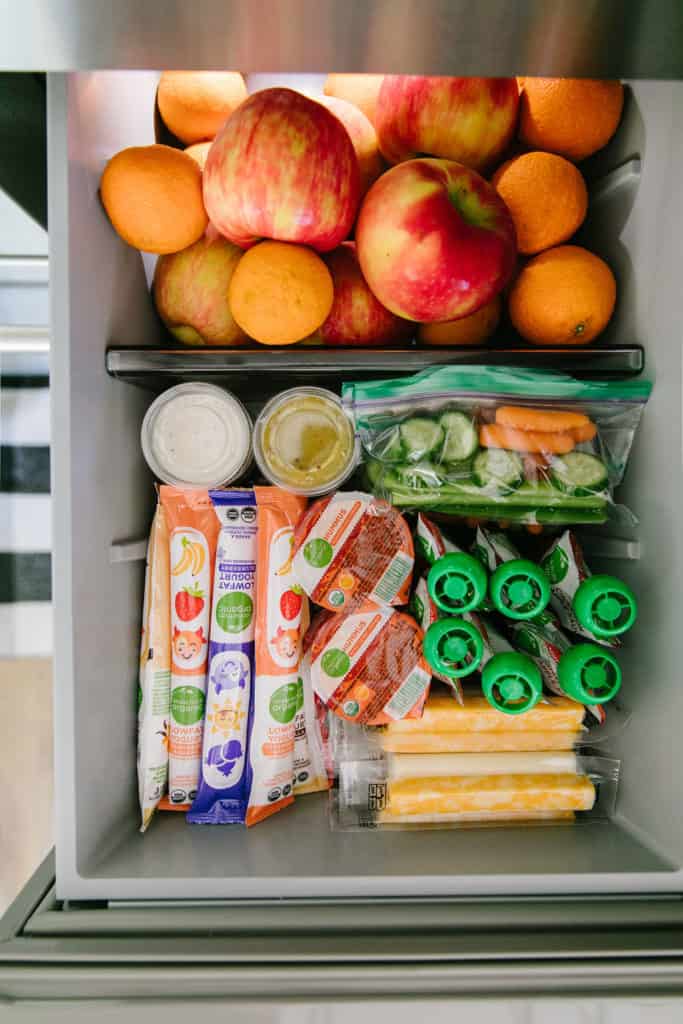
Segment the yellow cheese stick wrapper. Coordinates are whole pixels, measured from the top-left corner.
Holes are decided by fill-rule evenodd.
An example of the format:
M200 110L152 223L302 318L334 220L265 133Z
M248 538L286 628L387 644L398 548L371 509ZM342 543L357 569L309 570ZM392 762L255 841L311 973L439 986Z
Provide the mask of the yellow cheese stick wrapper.
M385 731L380 734L381 745L385 751L410 754L509 752L520 751L571 751L583 735L578 732L510 732L414 733L396 733Z
M538 822L572 822L576 819L573 811L539 811L531 812L523 811L521 812L486 812L422 815L380 815L377 821L395 825L419 825L423 827L431 825L458 824L482 824L501 825L520 824Z
M390 781L405 779L484 775L525 774L577 774L577 760L574 751L564 752L543 751L531 753L466 753L444 754L393 754L388 757L387 776Z
M460 705L451 695L439 693L429 696L421 719L404 719L387 725L387 733L450 732L484 732L575 731L580 728L585 712L583 705L563 697L553 697L551 702L541 703L520 715L510 715L494 709L482 695L466 696L464 705Z
M525 775L501 775L401 780L390 783L386 811L389 816L491 812L528 812L544 810L588 810L594 805L595 788L587 776L539 774Z

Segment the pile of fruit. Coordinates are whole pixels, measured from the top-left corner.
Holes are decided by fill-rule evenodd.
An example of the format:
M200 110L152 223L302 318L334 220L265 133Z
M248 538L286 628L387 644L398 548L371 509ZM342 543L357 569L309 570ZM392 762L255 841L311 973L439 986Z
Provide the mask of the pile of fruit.
M394 343L415 335L425 344L480 345L494 334L505 298L512 326L532 345L587 345L605 329L615 307L616 283L608 264L582 247L565 244L583 224L588 204L585 180L575 164L603 147L617 130L624 93L619 82L561 79L501 79L375 75L330 75L319 100L287 88L268 88L249 96L242 76L234 72L164 72L157 93L158 112L176 144L127 148L108 161L101 180L101 199L114 228L131 246L159 255L152 294L162 320L179 341L188 345L235 346L251 340L267 345L306 343L367 346Z

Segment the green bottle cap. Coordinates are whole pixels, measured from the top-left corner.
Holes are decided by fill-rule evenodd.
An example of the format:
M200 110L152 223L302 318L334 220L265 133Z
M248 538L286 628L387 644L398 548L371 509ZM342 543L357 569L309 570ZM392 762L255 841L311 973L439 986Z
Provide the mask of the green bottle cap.
M482 690L488 702L496 709L507 714L520 714L534 707L542 697L542 678L539 668L531 658L524 654L514 652L494 655L487 663L482 672Z
M486 571L477 558L468 554L459 552L444 555L433 564L428 575L428 588L430 595L440 610L456 615L477 608L485 598L488 580Z
M573 609L580 625L600 639L607 639L618 636L630 629L637 617L637 604L634 592L624 583L611 575L595 575L587 578L578 587L573 598Z
M551 594L550 585L546 575L540 567L525 559L515 559L504 563L497 568L491 577L490 586L491 598L496 609L505 616L517 620L524 620L533 618L544 610L549 602Z
M567 696L581 703L588 704L600 704L605 703L614 697L621 687L622 675L619 664L610 652L596 644L582 643L573 646L563 653L558 662L557 670L560 687Z
M454 617L437 621L428 628L423 641L423 654L433 670L449 677L463 677L476 670L481 662L484 650L483 640L477 628L462 618Z

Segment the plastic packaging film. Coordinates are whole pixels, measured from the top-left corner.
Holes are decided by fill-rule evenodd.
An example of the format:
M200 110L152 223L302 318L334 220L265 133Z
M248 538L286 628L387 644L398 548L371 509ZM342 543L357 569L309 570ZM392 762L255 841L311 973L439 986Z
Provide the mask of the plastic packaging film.
M650 395L651 385L642 380L581 381L562 374L532 369L468 365L435 366L412 377L381 381L361 381L343 386L343 401L353 416L363 449L372 461L372 491L398 508L466 517L492 518L533 525L603 524L615 508L613 490L621 481L644 404ZM634 519L625 509L620 511L633 523Z
M140 831L145 831L166 789L168 777L168 752L171 670L169 543L165 513L161 505L157 504L149 539L146 566L139 677L138 740L138 783L141 818Z

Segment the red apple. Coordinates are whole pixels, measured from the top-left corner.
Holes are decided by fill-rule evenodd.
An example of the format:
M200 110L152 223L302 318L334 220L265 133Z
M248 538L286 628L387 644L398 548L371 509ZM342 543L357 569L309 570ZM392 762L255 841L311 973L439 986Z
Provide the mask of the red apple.
M519 98L517 82L515 78L479 78L437 77L391 75L383 78L377 101L376 126L381 151L390 163L395 164L423 154L453 160L480 171L497 161L512 138L516 123Z
M347 130L357 156L360 176L360 193L362 198L370 186L382 173L386 166L379 151L377 137L374 127L362 111L351 103L345 100L334 97L325 97L320 100L341 122Z
M398 316L424 323L454 319L469 315L488 302L505 286L513 271L516 255L515 231L508 209L490 184L477 173L453 161L424 158L403 163L389 170L371 187L361 207L355 233L358 256L363 275L379 301Z
M209 151L203 174L204 203L210 219L224 236L245 249L263 238L306 244L322 252L333 249L348 237L356 215L359 198L359 178L358 163L349 135L338 119L326 107L293 90L282 88L271 88L252 94L226 121Z
M333 279L334 297L332 308L326 320L317 333L317 339L328 345L369 346L384 345L405 340L412 334L413 324L395 315L382 305L369 288L361 272L353 242L346 242L324 258Z
M197 346L234 346L242 344L248 339L234 320L228 302L228 287L236 266L243 254L242 250L217 234L210 224L208 234L187 248L176 253L160 257L156 266L153 287L153 296L159 315L172 334L183 344Z

